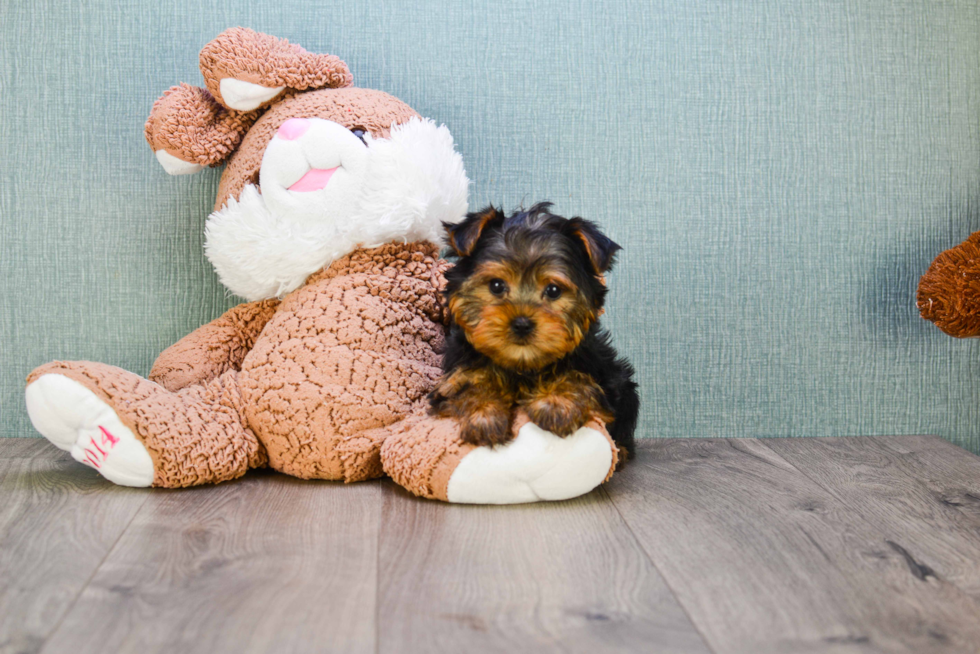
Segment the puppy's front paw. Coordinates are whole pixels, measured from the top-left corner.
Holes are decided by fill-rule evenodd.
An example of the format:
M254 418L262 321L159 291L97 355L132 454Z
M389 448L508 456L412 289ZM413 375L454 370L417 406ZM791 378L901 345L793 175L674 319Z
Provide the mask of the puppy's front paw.
M513 436L510 427L510 415L508 411L501 410L497 407L485 407L464 418L460 421L460 437L464 442L478 446L493 446L505 443L511 440Z
M526 396L522 404L530 420L540 427L561 437L569 436L584 425L593 417L607 423L612 421L613 417L604 407L602 390L591 377L583 373L573 371L561 375L540 386Z
M512 439L511 428L511 415L514 399L505 389L489 380L486 369L459 369L444 377L429 396L431 413L440 417L456 419L460 426L460 438L466 443L478 446L492 446L505 443Z
M525 405L525 409L531 421L543 429L561 437L565 437L575 432L587 422L589 417L588 407L576 402L575 399L558 395L551 395L535 399Z

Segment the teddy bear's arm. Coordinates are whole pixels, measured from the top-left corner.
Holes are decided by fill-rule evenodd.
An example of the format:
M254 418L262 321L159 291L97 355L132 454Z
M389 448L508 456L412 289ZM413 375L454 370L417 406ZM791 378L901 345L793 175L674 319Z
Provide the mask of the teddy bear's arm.
M230 369L239 369L244 358L254 345L256 339L276 311L280 301L275 299L240 304L213 321L199 328L162 352L153 366L148 378L171 391L176 391L190 385L203 383L215 378Z

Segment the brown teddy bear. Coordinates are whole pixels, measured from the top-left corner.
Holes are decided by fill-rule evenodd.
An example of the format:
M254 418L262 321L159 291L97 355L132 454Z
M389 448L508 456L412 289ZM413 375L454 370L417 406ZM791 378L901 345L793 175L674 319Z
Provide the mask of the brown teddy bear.
M199 58L207 89L182 84L167 91L153 106L145 136L170 174L184 174L225 163L214 211L206 222L206 252L224 285L248 300L161 353L147 379L113 366L89 362L54 362L35 369L28 378L26 401L31 420L41 434L115 483L133 486L182 487L230 480L260 465L306 479L357 481L388 474L398 483L420 496L458 502L505 503L567 498L586 493L611 475L618 454L603 426L595 421L563 440L517 416L511 443L494 449L461 443L455 423L428 416L426 397L440 375L444 337L443 273L449 265L438 256L443 224L458 222L466 213L468 180L448 129L420 117L403 102L383 92L352 87L351 72L337 57L313 54L287 41L241 28L229 29L204 47Z

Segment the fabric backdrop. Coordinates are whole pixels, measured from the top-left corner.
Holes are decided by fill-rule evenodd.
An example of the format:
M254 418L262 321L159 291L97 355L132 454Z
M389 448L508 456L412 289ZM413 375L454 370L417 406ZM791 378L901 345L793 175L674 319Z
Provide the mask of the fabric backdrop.
M237 302L222 289L202 252L203 224L215 196L219 170L177 179L164 174L143 139L142 125L158 94L177 82L202 83L196 60L200 47L228 26L245 25L346 59L358 85L387 91L451 128L472 180L471 206L493 202L507 208L549 198L558 212L596 219L625 250L611 280L607 325L638 369L643 401L640 437L938 434L977 452L980 445L980 341L954 341L918 317L914 304L916 281L936 254L980 229L980 14L976 0L618 1L337 2L239 0L231 3L0 0L0 280L0 421L3 436L34 436L23 406L23 379L32 367L53 359L92 359L146 374L157 352Z

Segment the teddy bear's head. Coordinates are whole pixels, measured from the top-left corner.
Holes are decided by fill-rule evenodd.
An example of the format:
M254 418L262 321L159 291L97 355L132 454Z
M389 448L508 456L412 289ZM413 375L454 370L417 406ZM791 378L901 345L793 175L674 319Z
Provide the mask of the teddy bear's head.
M207 89L182 84L171 88L155 103L144 132L161 165L171 174L186 174L226 162L214 209L206 224L206 252L224 284L234 293L252 300L283 295L301 285L308 275L359 247L371 247L394 241L440 240L442 222L458 222L466 213L468 180L448 129L422 118L404 102L380 91L352 87L352 77L346 65L335 56L313 54L284 40L242 28L227 30L202 49L199 61Z
M955 337L980 337L980 232L976 232L961 244L942 253L935 259L919 282L917 304L922 316L936 324L944 332Z

